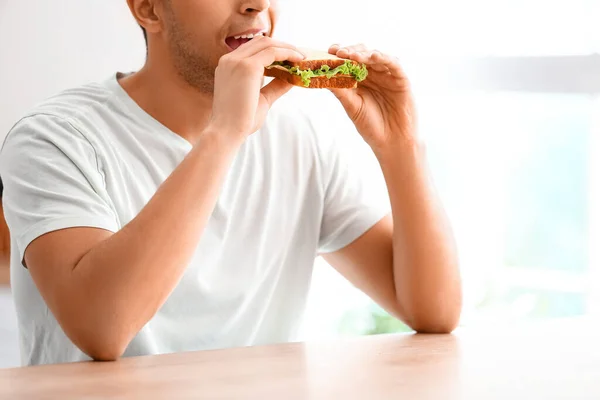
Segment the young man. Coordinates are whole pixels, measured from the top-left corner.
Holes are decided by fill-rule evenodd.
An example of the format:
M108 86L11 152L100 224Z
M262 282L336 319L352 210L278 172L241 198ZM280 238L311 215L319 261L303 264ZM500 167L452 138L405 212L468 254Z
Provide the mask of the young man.
M127 0L133 14L148 36L148 59L141 71L63 93L47 101L22 119L8 135L0 159L0 172L6 184L5 203L14 254L13 278L24 364L64 362L87 359L112 360L127 356L276 343L293 339L301 318L316 254L324 254L327 261L388 311L420 332L451 332L457 324L461 307L461 287L454 245L448 224L427 177L408 82L396 60L362 46L330 48L330 52L368 64L372 75L356 90L334 91L360 133L376 154L386 179L392 207L392 214L368 203L361 183L347 171L338 148L296 109L286 110L273 104L291 88L279 79L262 88L264 67L276 61L301 60L304 56L293 46L271 38L277 15L269 0ZM245 34L259 34L251 41L233 39Z

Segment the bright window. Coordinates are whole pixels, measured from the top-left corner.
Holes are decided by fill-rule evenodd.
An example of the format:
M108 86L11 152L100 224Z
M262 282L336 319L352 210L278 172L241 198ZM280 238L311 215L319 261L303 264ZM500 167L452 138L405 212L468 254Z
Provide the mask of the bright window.
M343 7L333 1L319 4L319 13L311 14L311 28L307 29L306 20L283 0L283 18L279 33L285 39L303 46L326 48L332 42L343 40L345 44L361 42L399 56L413 81L420 110L422 135L427 141L433 175L454 226L461 254L466 300L463 324L510 323L598 314L600 307L600 221L600 181L598 160L600 155L600 55L600 3L595 0L453 0L391 0L346 1ZM319 259L306 323L307 337L344 333L361 334L403 330L369 301L351 287ZM358 153L366 151L360 142L349 139L348 145ZM374 177L378 170L372 167L367 173Z

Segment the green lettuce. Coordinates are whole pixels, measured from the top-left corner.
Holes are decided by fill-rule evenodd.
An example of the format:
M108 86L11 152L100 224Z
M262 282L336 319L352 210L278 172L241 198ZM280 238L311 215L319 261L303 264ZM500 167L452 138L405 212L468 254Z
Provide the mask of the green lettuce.
M329 79L337 75L349 75L355 78L359 82L364 81L368 75L367 67L363 64L354 64L351 60L346 60L344 64L332 69L327 65L323 65L320 69L314 70L302 70L297 67L292 67L283 63L277 63L274 65L279 65L287 69L290 74L296 75L300 76L305 87L309 86L312 78L325 76Z

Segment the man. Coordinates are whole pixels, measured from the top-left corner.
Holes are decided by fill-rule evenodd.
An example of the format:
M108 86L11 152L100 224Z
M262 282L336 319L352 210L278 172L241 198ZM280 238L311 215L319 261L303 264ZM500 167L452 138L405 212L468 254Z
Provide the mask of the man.
M62 93L25 116L8 135L0 159L0 172L5 180L5 206L14 246L24 268L13 268L13 281L25 364L64 362L88 359L111 360L127 356L264 344L292 340L298 328L308 291L314 257L320 253L349 280L391 313L419 332L451 332L457 325L461 307L461 286L451 231L426 173L407 79L395 59L361 46L329 49L339 56L367 63L372 74L358 89L333 92L379 160L390 195L392 214L369 203L358 178L348 173L338 147L299 112L274 105L291 87L278 79L263 87L263 68L275 61L300 60L305 56L293 46L271 38L277 14L269 0L201 0L197 1L127 0L132 13L147 35L148 59L141 71ZM262 33L266 35L231 47L233 36Z

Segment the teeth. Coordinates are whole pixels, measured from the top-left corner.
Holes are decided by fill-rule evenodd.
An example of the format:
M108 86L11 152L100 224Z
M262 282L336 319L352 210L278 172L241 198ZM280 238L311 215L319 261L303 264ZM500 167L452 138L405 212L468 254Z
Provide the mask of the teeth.
M259 33L255 34L251 34L235 36L233 37L237 40L238 39L252 39L259 36L264 36L264 33Z

